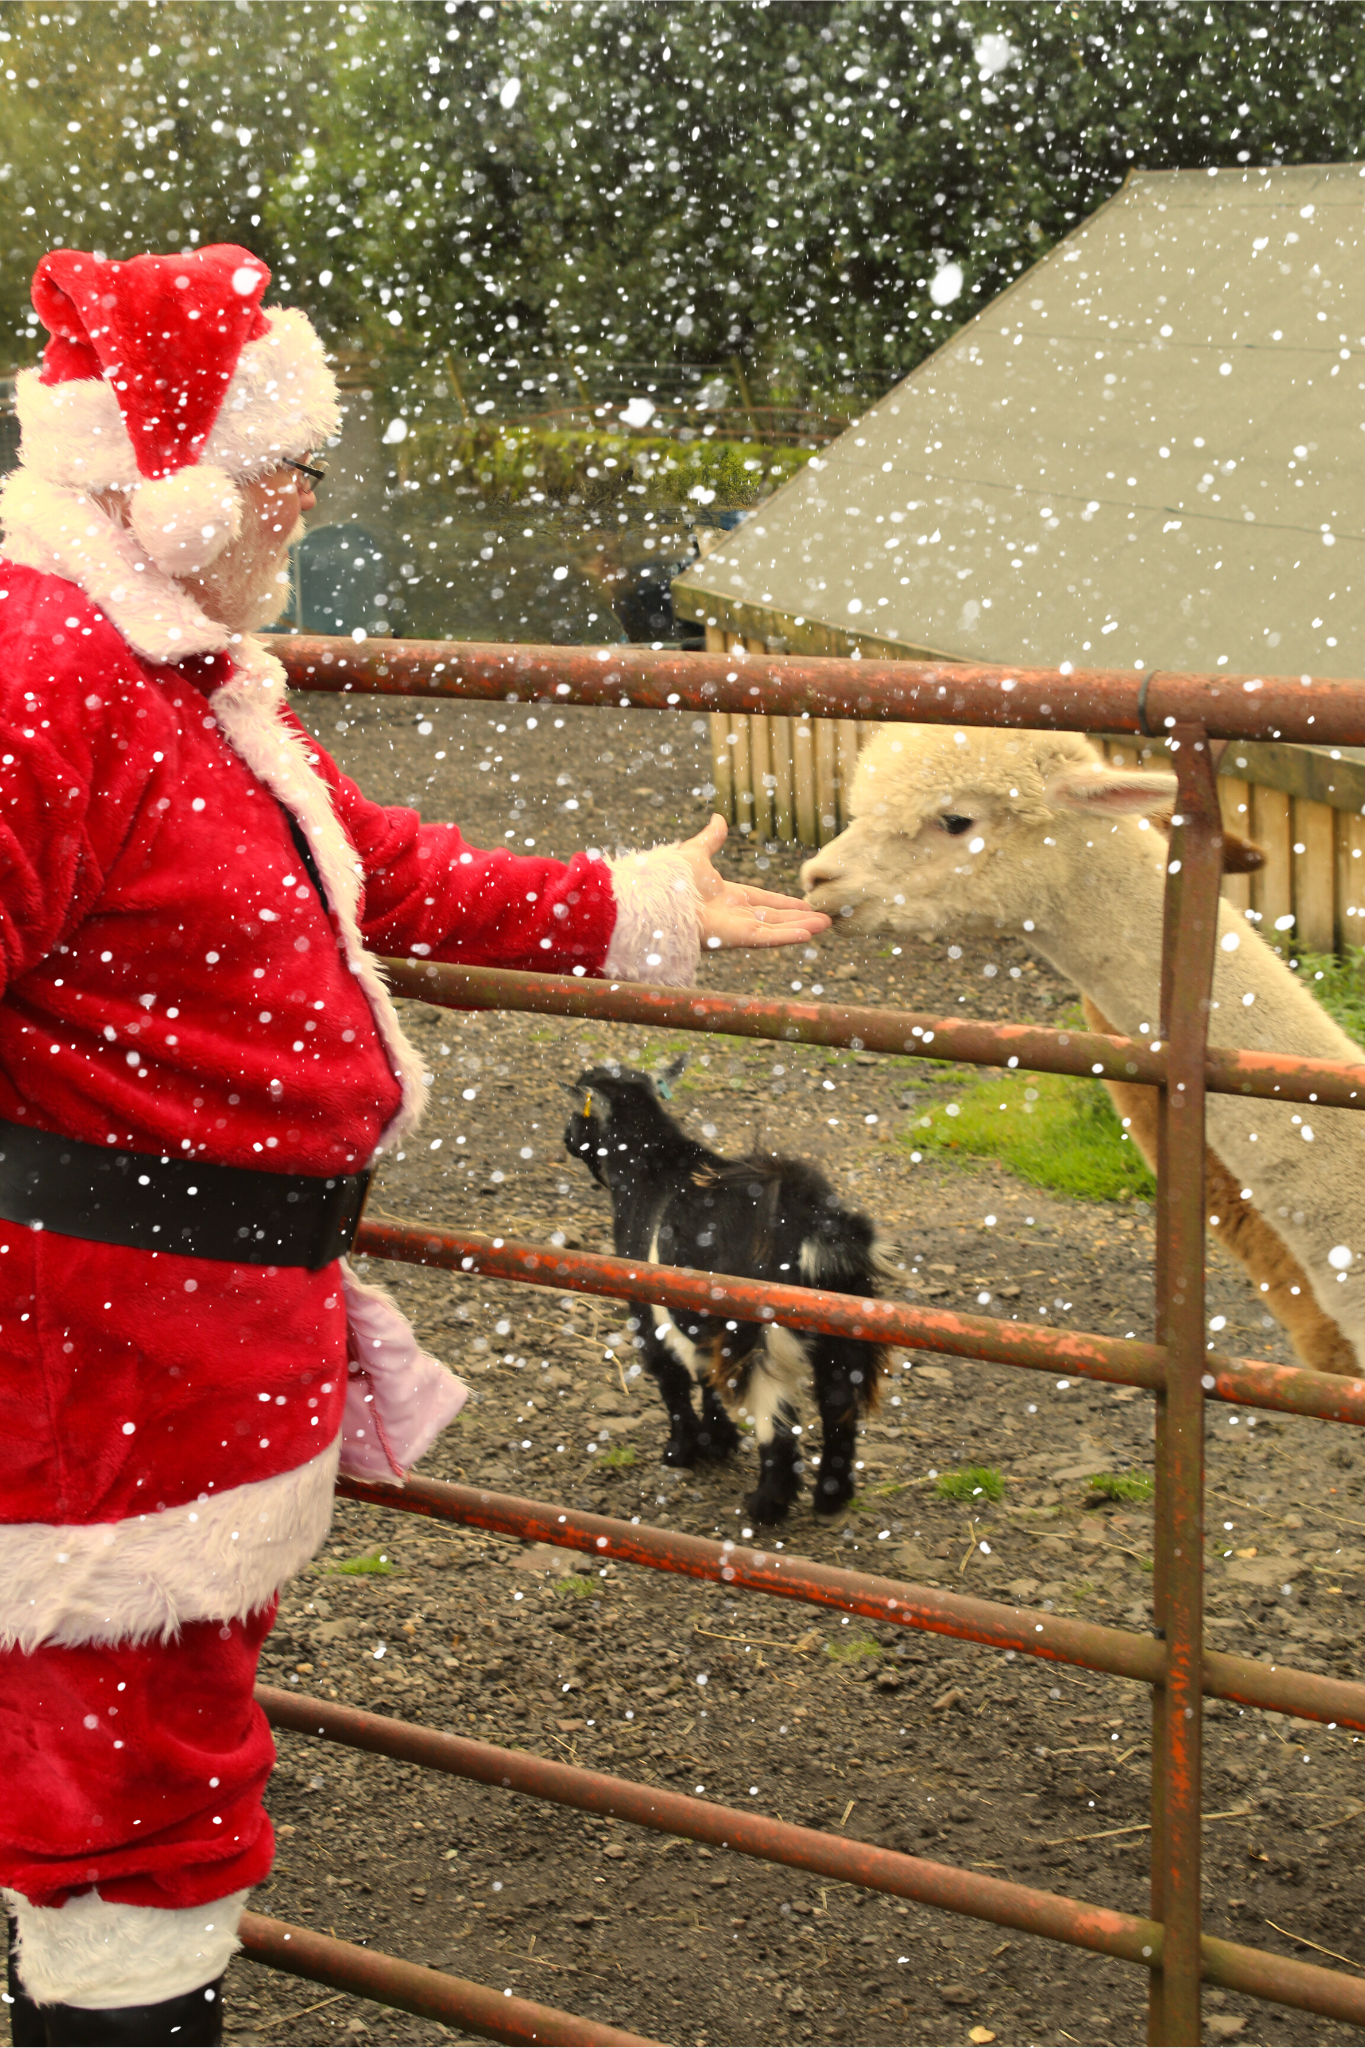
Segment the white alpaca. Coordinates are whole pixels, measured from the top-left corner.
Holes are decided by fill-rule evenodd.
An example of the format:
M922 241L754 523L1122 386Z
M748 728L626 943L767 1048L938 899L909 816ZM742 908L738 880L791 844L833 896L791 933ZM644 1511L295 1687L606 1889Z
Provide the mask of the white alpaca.
M1135 1037L1157 1034L1167 844L1143 815L1171 803L1175 780L1165 773L1112 770L1079 734L896 725L883 728L860 758L851 798L853 822L802 869L809 901L855 927L931 934L1021 935L1086 994L1094 1026ZM1305 1364L1356 1375L1365 1357L1365 1175L1361 1127L1353 1112L1211 1093L1207 1106L1211 1191L1220 1231L1286 1326ZM1210 1037L1219 1046L1359 1062L1362 1054L1241 916L1220 904ZM1150 1089L1113 1089L1125 1111L1155 1100ZM1133 1130L1149 1153L1154 1120L1149 1109Z

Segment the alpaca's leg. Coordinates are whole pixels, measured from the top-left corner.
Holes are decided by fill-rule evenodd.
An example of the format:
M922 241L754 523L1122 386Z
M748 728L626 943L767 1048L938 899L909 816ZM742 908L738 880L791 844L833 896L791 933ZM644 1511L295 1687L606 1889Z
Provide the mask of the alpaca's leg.
M1315 1371L1357 1377L1361 1370L1354 1348L1336 1323L1321 1309L1306 1274L1267 1218L1242 1197L1238 1182L1211 1147L1206 1153L1206 1212L1212 1232L1247 1272L1265 1306L1287 1333L1301 1364ZM1158 1097L1154 1087L1108 1080L1104 1084L1120 1117L1128 1119L1129 1138L1156 1173ZM1088 1027L1103 1035L1118 1035L1088 996L1081 996Z
M1354 1377L1362 1372L1353 1345L1318 1302L1306 1273L1261 1212L1242 1200L1238 1184L1215 1153L1209 1151L1207 1183L1209 1214L1221 1218L1214 1232L1255 1282L1261 1301L1288 1334L1301 1364L1314 1371Z

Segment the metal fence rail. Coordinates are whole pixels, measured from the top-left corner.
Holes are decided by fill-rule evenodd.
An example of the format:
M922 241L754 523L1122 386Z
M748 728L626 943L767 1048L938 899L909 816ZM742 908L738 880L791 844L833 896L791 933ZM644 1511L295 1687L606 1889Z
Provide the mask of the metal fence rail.
M1200 1926L1201 1702L1206 1691L1264 1708L1365 1728L1365 1687L1203 1649L1203 1401L1212 1396L1358 1425L1365 1420L1365 1383L1207 1353L1204 1347L1204 1098L1208 1091L1365 1108L1365 1067L1209 1049L1207 1023L1221 873L1222 828L1209 740L1219 738L1365 743L1365 685L1290 678L1164 675L662 651L295 640L279 646L295 685L316 690L1050 728L1166 737L1178 779L1178 816L1168 868L1159 1039L1150 1042L808 1004L772 1003L405 961L392 972L397 992L456 1008L524 1009L1144 1082L1159 1090L1155 1345L1114 1340L613 1260L477 1235L378 1223L365 1225L359 1250L485 1276L684 1305L741 1304L749 1316L884 1337L926 1348L1149 1387L1155 1395L1154 1634L1145 1636L884 1581L469 1489L414 1482L402 1491L345 1484L349 1496L872 1615L880 1619L1136 1677L1153 1687L1151 1915L1147 1922L907 1858L888 1858L947 1909L990 1918L1028 1911L1033 1931L1130 1956L1150 1970L1149 2040L1198 2043L1200 1977L1361 2024L1365 1997L1360 1980L1205 1937ZM685 1801L606 1779L573 1786L544 1761L397 1727L326 1705L266 1695L272 1713L314 1712L309 1729L373 1748L416 1743L425 1762L581 1804L608 1799L637 1804L628 1817L685 1832L719 1826L729 1847L790 1862L836 1857L852 1846L743 1816ZM851 1880L890 1888L886 1871Z
M1155 1922L1044 1891L692 1797L312 1698L263 1687L256 1694L273 1725L520 1793L970 1916L1114 1957L1150 1970L1160 1967L1164 1930ZM1365 1981L1206 1936L1202 1938L1203 1973L1208 1981L1365 2027ZM601 2030L597 2039L629 2039Z

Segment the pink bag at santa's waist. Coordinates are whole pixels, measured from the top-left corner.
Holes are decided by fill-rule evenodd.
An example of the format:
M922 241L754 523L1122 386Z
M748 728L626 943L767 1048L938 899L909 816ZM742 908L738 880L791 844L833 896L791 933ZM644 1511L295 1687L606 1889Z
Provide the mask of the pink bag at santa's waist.
M399 1483L466 1403L469 1390L457 1376L419 1346L413 1330L390 1297L382 1289L360 1282L344 1259L341 1268L347 1318L348 1384L342 1424L341 1473L354 1478Z

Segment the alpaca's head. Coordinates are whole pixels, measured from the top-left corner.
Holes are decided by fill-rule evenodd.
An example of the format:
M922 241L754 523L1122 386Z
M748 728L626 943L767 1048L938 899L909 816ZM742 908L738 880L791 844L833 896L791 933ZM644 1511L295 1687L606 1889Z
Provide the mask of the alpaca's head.
M1171 805L1175 778L1165 772L1112 770L1080 734L888 724L860 755L852 792L853 822L801 870L810 903L854 926L921 934L1023 931L1064 903L1097 829ZM1150 833L1151 852L1159 858L1158 834Z

